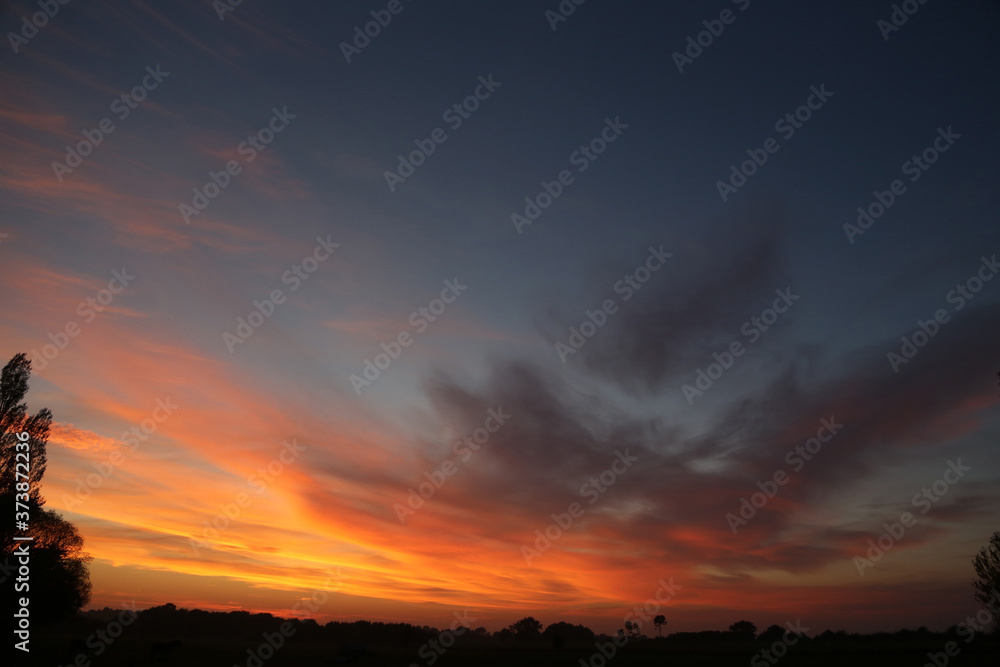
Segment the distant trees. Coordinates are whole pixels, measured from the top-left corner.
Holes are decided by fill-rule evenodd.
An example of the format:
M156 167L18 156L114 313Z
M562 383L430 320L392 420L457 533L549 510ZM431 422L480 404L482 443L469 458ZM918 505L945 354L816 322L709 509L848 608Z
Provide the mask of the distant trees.
M639 623L630 621L625 621L625 626L624 630L626 638L631 639L637 639L640 635L640 627Z
M988 545L982 548L973 560L973 564L977 577L973 584L975 599L985 606L991 609L995 614L1000 606L1000 530L992 534Z
M542 639L552 642L552 646L558 649L568 644L588 644L594 641L594 632L589 628L582 625L572 625L563 621L559 621L548 626L542 634Z
M557 622L546 627L542 634L542 638L551 642L556 651L567 645L590 645L594 640L595 634L588 628L581 625L573 625L566 622Z
M751 622L745 620L741 620L729 626L729 632L751 639L755 639L757 626Z
M557 650L569 645L584 645L592 643L595 638L595 632L582 625L575 625L565 622L557 622L549 625L542 630L542 623L530 616L521 619L491 634L494 640L526 642L548 641ZM483 628L484 637L490 637L489 633Z
M541 638L542 623L530 616L523 618L508 626L514 638L520 641L534 641Z
M770 643L781 640L785 634L785 628L778 625L771 625L761 633L758 639L763 642Z
M659 637L662 637L662 628L667 622L665 616L661 614L662 615L656 615L653 620L654 626L657 628Z
M25 398L32 365L26 354L19 353L0 371L0 502L8 513L12 510L20 513L0 522L0 554L6 567L14 565L15 536L31 536L34 540L20 544L28 544L31 571L27 589L15 589L14 595L4 596L12 607L23 596L30 600L30 614L34 622L45 623L76 612L90 600L91 585L86 564L92 558L83 551L83 540L76 528L54 511L44 509L40 486L47 464L46 448L52 416L48 409L43 409L34 415L28 415ZM22 433L27 433L27 448L18 446ZM18 528L16 521L25 523L28 528Z
M246 650L246 641L258 641L264 633L271 636L287 623L291 624L296 642L300 642L304 653L311 645L327 659L329 647L341 646L343 658L350 647L392 647L395 654L421 654L421 646L440 639L442 630L429 626L365 621L332 621L320 626L313 619L283 618L270 614L241 611L222 612L178 608L170 603L136 612L135 623L128 629L130 641L148 648L155 642L167 642L176 637L182 638L186 646L210 644L219 650L229 646L235 653ZM916 655L945 646L950 642L964 645L968 639L954 625L945 632L931 632L924 628L861 635L828 630L817 636L799 638L800 642L813 647L811 652L817 659L824 653L829 659L822 664L848 661L868 665L862 655L889 655L906 651ZM642 649L649 664L669 664L669 658L685 653L694 655L724 652L745 665L750 643L732 631L675 632L662 641L648 641ZM510 661L529 664L528 653L548 651L541 642L517 652L497 651L503 647L499 632L490 636L484 627L466 633L478 638L467 642L465 633L455 645L465 644L467 664L485 664L495 653L510 653ZM605 645L614 638L603 634L596 635L584 626L558 622L545 628L542 638L562 637L561 647L575 646L589 654L594 652L595 642ZM59 637L83 636L105 626L110 618L123 617L115 609L84 612L57 631ZM52 642L47 645L39 642L33 664L50 665L72 663L77 652L85 650L83 646L66 654L67 644ZM976 665L998 664L986 655L991 647L988 639L981 639L969 650L970 658L983 657ZM770 643L764 644L763 638L784 632L780 626L772 625L763 632L755 651L771 649ZM761 652L751 665L778 664L778 652ZM547 664L570 664L573 654L567 650L566 654L543 662ZM321 658L310 661L301 653L301 664L326 664ZM155 661L140 664L168 664L160 655ZM514 638L509 626L501 631L506 637ZM462 655L452 655L441 664L451 659L462 662ZM695 661L691 664L710 664L711 660Z

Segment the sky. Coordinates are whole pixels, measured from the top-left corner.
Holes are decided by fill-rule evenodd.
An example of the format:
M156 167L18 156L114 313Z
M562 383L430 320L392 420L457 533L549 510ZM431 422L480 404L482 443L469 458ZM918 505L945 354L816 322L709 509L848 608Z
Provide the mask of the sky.
M848 2L415 2L129 1L59 3L6 2L0 20L7 42L0 50L0 275L5 286L0 322L3 357L26 351L34 362L28 408L55 414L43 495L81 530L92 560L93 606L162 605L444 625L459 611L494 631L526 615L614 632L635 606L658 607L672 631L726 628L737 620L864 632L954 625L974 611L971 559L998 527L1000 402L997 154L999 5L991 0L912 3ZM329 592L323 605L302 611L318 591Z

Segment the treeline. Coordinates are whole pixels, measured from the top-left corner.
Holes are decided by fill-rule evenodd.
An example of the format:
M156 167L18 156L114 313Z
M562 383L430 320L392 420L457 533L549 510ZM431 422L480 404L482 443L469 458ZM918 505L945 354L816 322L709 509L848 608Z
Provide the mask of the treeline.
M209 640L222 636L251 645L259 641L264 634L277 632L285 622L291 625L291 633L286 625L284 633L297 642L350 644L366 644L370 646L418 646L438 638L445 628L373 621L332 621L322 625L311 619L287 619L270 614L245 611L222 612L181 609L170 603L138 612L128 631L131 636L153 639ZM611 636L595 633L585 626L559 622L544 626L532 617L527 617L493 633L482 627L468 628L455 633L457 644L548 644L558 649L567 646L591 646L595 643L613 640ZM767 646L787 639L790 635L786 628L774 625L758 634L753 623L742 621L725 631L677 632L659 637L646 635L634 624L618 632L618 642L626 638L629 644L672 646L687 644L747 646L754 645ZM828 630L812 636L796 635L803 644L830 644L883 643L918 644L954 641L964 644L970 641L967 628L953 626L944 632L932 632L926 628L864 634ZM120 619L123 611L106 609L79 613L75 623L85 626L88 632L97 630L116 618Z

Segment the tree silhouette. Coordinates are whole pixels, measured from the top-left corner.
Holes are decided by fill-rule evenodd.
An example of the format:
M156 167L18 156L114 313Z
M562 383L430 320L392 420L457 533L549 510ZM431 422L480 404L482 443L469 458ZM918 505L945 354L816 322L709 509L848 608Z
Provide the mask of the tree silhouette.
M542 624L533 617L528 616L521 619L507 627L519 641L531 641L539 639L541 636Z
M780 641L784 636L786 631L783 627L776 625L772 625L762 632L758 638L761 642L772 643L776 641Z
M28 388L31 364L25 353L19 353L0 371L0 468L4 473L0 481L0 494L4 497L13 496L17 480L14 473L15 469L17 434L26 431L29 435L30 472L28 482L30 490L29 494L31 503L41 506L45 501L40 494L40 481L46 469L46 446L52 415L48 409L43 409L33 416L27 416L27 405L23 401Z
M992 534L988 545L980 550L972 562L978 579L973 582L975 599L990 609L996 614L1000 607L1000 530Z
M573 625L569 623L560 621L546 627L542 634L542 638L551 641L555 649L559 650L569 644L580 645L589 644L593 642L594 638L594 633L587 627L580 625Z
M0 556L9 568L20 559L14 556L16 535L33 537L28 543L30 554L30 574L26 590L14 588L15 594L7 598L6 606L15 611L15 605L22 596L28 598L32 622L46 623L76 612L90 600L91 586L86 563L92 558L83 551L83 540L75 527L54 511L45 509L40 487L47 463L46 446L53 415L47 408L29 417L25 400L32 365L25 353L19 353L0 371L0 501L9 513L15 510L15 501L23 505L15 511L28 511L27 530L17 530L13 515L0 522ZM19 434L28 433L27 451L18 448Z
M729 631L739 635L745 635L752 639L755 638L757 629L756 625L751 622L745 620L741 620L729 626Z
M75 526L52 510L42 510L32 516L32 533L35 539L31 548L31 582L30 597L33 615L37 621L45 623L74 614L90 600L91 585L86 564L92 558L83 551L83 540Z
M659 636L662 638L662 628L667 622L665 616L661 614L662 615L656 615L653 620L654 626L657 628Z

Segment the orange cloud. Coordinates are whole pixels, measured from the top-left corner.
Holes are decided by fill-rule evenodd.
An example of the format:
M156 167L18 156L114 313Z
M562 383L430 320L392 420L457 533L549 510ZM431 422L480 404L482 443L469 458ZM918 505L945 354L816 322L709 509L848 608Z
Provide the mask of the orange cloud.
M70 424L64 424L53 422L50 429L49 443L76 450L91 452L106 452L114 450L120 447L121 443L113 438L102 436L87 430L77 428Z

